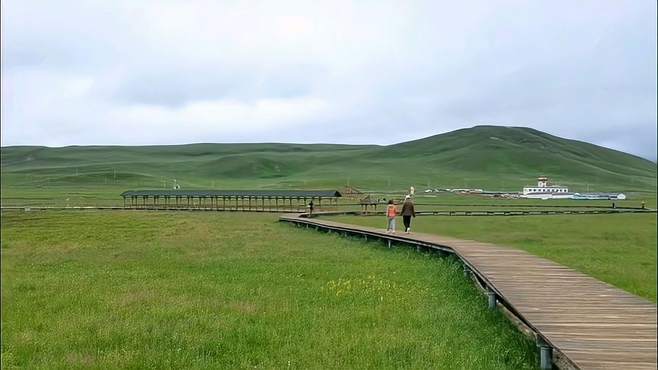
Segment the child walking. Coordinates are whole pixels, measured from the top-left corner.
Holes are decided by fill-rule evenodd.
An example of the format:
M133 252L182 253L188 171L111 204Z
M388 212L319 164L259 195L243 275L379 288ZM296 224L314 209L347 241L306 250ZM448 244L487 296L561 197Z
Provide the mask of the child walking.
M387 233L395 233L395 219L398 213L395 205L393 200L389 200L388 202L387 211L386 211L388 223L387 224Z

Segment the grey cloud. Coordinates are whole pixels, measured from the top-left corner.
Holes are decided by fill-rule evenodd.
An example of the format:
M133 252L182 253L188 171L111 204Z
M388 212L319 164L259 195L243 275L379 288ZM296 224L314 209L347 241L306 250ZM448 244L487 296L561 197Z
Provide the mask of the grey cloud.
M96 86L96 94L108 96L122 104L151 104L172 107L177 107L194 101L222 99L239 99L248 101L260 98L291 98L302 97L312 93L313 84L318 75L323 73L320 67L306 65L278 66L263 68L236 67L219 64L196 66L186 64L158 66L144 70L133 71L127 76L112 76Z

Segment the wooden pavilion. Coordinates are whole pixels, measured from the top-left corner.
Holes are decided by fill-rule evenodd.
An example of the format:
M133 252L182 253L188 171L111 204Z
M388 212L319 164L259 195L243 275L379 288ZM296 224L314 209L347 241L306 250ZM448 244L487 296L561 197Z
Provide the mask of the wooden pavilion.
M130 190L122 193L125 209L194 209L232 211L296 211L305 210L310 200L319 208L324 200L326 205L337 204L338 198L342 196L340 192L335 190L204 190Z

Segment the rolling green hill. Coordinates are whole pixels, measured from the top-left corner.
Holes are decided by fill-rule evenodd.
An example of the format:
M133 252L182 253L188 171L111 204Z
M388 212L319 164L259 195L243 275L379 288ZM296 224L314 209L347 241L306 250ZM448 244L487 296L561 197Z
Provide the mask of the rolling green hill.
M556 182L570 187L574 190L641 192L656 192L656 163L628 154L583 142L560 138L530 128L487 126L477 126L391 146L312 144L200 144L161 146L73 146L58 148L30 146L2 147L1 156L3 204L16 203L26 199L45 199L54 194L59 198L116 197L121 191L132 188L170 188L175 180L184 188L271 188L335 188L349 184L368 190L400 190L414 184L419 190L429 185L433 188L475 187L496 190L518 190L541 174L549 176Z

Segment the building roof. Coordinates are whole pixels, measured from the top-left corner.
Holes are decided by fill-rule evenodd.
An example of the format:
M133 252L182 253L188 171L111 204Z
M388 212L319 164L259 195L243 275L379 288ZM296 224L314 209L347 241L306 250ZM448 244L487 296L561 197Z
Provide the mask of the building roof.
M121 197L142 196L180 196L185 197L189 196L194 197L212 197L216 196L245 197L299 197L301 198L338 197L342 196L340 192L335 190L131 190L121 193Z

